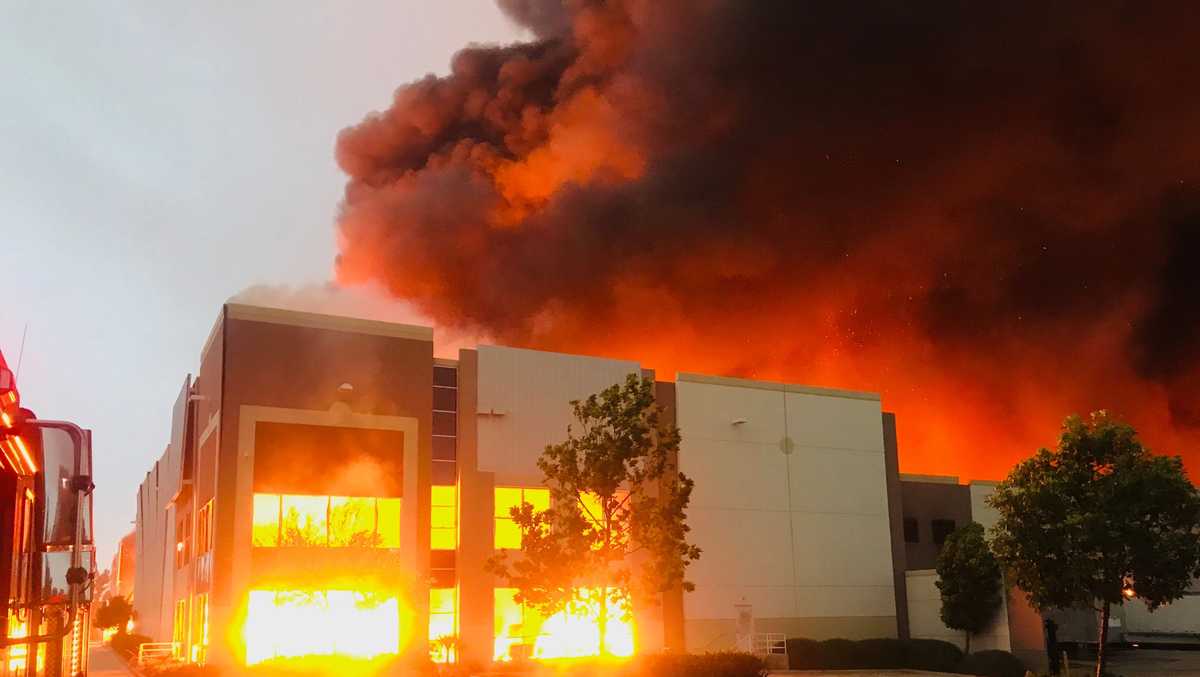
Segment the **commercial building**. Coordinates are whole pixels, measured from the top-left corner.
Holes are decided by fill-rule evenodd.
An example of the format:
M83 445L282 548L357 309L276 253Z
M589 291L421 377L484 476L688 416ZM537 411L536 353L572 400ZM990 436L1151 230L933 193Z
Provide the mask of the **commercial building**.
M439 651L463 660L504 659L521 651L546 656L577 650L555 636L556 623L520 606L483 566L496 549L516 547L520 539L506 513L512 503L549 501L535 462L546 444L563 439L570 420L569 403L636 374L653 375L636 362L490 346L461 351L457 360L434 359L431 329L228 303L202 352L197 377L185 379L174 408L171 440L140 486L137 499L135 606L139 631L162 641L176 641L183 659L234 664L305 652L378 653L427 650L429 638L452 637ZM711 650L735 646L738 610L752 609L756 631L820 637L897 636L905 613L897 598L899 537L892 525L899 510L894 438L885 444L884 415L877 395L687 374L656 384L658 400L683 431L679 465L697 482L689 511L690 536L705 552L688 573L696 592L671 594L635 609L628 642L642 649Z
M656 376L638 362L490 346L461 350L455 360L436 359L430 328L230 303L224 306L201 355L197 376L185 379L174 407L171 440L138 489L134 604L140 633L177 644L180 659L231 665L311 653L377 654L430 651L438 658L482 662L522 655L551 656L587 653L589 637L568 618L540 618L484 567L496 550L519 547L520 537L507 509L523 501L544 507L550 500L535 461L547 444L563 440L571 420L569 403L634 375ZM704 553L687 573L695 592L674 591L635 606L632 620L610 633L611 649L707 651L734 648L750 632L821 638L916 637L961 638L939 625L931 570L941 538L970 520L990 523L983 499L989 485L899 475L894 420L873 394L683 373L655 382L656 398L683 435L677 463L696 482L688 515L690 538ZM1036 663L1041 649L1040 620L1011 595L996 629L974 645L1013 649Z

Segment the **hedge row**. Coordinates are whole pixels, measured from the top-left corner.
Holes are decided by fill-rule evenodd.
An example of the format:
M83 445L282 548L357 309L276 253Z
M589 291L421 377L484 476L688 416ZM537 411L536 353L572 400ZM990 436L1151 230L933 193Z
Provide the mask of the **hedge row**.
M954 644L938 640L869 639L856 641L841 639L820 641L805 639L788 639L787 644L790 669L908 669L976 675L984 677L1024 677L1025 669L1021 662L1010 653L1003 651L982 651L967 656Z

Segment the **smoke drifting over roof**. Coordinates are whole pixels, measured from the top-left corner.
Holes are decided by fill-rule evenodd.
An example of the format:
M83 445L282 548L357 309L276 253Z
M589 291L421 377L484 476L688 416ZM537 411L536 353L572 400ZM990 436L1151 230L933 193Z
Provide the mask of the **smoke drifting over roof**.
M686 369L882 391L885 407L899 413L903 469L993 477L1039 445L1050 444L1063 414L1106 406L1131 418L1157 450L1187 455L1194 473L1200 457L1200 165L1200 64L1193 7L1184 2L942 3L701 0L501 0L501 7L537 37L527 44L467 47L453 57L451 74L402 85L390 109L371 115L339 136L336 158L350 177L340 219L339 281L376 281L445 325L481 331L514 344L639 358L662 374Z

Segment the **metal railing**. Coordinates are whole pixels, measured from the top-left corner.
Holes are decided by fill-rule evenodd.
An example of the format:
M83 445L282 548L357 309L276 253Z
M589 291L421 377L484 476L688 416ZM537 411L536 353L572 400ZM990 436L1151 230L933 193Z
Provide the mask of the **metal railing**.
M176 660L176 653L178 649L178 643L174 642L147 642L139 645L137 663L140 667L150 663L157 663L170 662Z

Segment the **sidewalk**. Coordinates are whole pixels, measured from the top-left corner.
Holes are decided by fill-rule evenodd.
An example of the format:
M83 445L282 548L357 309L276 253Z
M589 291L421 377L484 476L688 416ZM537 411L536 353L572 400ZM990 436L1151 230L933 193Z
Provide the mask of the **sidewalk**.
M109 646L99 643L90 644L89 675L96 677L131 677L135 674L127 668L124 662Z

